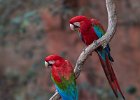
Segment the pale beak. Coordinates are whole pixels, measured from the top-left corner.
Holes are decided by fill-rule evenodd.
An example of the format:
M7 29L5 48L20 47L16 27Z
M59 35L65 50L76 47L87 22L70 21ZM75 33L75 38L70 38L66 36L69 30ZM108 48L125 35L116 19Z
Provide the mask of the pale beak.
M45 67L49 67L48 61L47 63L45 60Z
M71 23L70 26L71 30L75 30L74 27L73 23L72 25Z

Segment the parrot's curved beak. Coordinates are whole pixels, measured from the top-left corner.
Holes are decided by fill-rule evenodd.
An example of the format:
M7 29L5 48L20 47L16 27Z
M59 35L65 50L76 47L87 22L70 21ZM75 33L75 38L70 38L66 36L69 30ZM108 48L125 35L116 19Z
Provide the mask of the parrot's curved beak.
M76 31L78 31L80 27L79 28L79 23L78 26L73 24L70 24L70 26L71 30Z
M75 28L74 30L74 25L72 24L70 24L71 31L72 29L74 32Z

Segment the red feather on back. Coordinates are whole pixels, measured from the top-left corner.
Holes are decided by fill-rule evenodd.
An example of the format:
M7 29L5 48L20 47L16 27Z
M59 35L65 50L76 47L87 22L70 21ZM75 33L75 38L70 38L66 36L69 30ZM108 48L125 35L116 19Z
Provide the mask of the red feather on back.
M91 21L94 27L94 25L95 25L99 26L105 33L105 31L103 27L100 22L96 19L93 19L92 17Z

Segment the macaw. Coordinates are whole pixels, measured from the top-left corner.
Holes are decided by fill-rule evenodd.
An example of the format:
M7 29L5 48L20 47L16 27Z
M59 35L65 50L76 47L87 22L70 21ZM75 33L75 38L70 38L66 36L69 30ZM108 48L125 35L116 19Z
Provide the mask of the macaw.
M46 67L50 67L51 69L51 77L53 82L54 82L56 89L62 98L62 100L78 100L78 91L77 89L75 77L72 65L71 64L68 60L66 60L61 57L57 55L51 55L45 58L45 65Z
M83 42L88 46L89 45L94 41L102 37L105 33L105 31L103 27L97 19L90 19L85 16L76 16L72 18L71 17L70 22L69 20L71 30L79 31L78 32L78 33ZM110 85L116 97L118 97L118 93L117 92L119 91L123 98L124 100L125 98L121 90L116 77L112 67L111 62L115 62L114 61L110 53L110 48L108 43L105 47L103 46L98 47L95 51L96 51L98 55L103 69Z

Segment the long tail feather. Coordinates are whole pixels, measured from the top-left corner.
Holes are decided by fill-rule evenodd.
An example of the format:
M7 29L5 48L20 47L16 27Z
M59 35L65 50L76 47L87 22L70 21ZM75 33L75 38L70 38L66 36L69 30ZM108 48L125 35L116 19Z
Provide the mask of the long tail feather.
M118 93L117 92L119 91L123 98L125 100L125 98L121 90L116 77L113 69L111 64L107 55L105 55L105 62L100 55L101 54L97 54L99 55L99 58L100 60L104 71L110 85L116 97L118 98Z
M106 61L107 66L109 66L109 68L112 74L114 79L112 80L115 80L116 85L118 90L122 96L124 100L125 100L125 98L122 92L117 79L113 69L111 64L107 56L106 57L107 60Z

